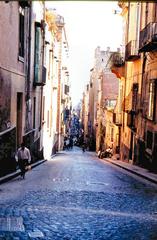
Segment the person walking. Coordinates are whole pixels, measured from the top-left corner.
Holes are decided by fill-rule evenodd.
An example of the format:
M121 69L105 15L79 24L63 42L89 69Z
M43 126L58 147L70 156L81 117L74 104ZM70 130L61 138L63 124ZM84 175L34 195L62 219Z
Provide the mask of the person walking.
M31 158L30 151L25 145L26 144L22 143L20 148L18 149L17 154L18 161L19 167L21 171L21 176L24 180L25 176L26 169L25 169L28 164L29 163L31 162Z
M86 144L87 143L83 142L82 147L82 152L84 153L86 148Z

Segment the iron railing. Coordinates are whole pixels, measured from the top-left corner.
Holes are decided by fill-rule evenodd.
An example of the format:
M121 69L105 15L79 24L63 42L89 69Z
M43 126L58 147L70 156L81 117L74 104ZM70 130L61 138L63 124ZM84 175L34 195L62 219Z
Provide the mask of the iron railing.
M139 52L146 52L144 51L148 52L154 50L156 47L157 49L157 22L152 22L147 25L146 26L143 30L140 31L139 50Z
M139 58L138 47L137 43L138 44L137 40L133 40L131 41L126 45L125 52L125 60L127 61L131 61L135 60Z
M124 64L124 58L123 58L121 53L117 52L116 52L112 54L112 62L113 66L118 67L122 67Z

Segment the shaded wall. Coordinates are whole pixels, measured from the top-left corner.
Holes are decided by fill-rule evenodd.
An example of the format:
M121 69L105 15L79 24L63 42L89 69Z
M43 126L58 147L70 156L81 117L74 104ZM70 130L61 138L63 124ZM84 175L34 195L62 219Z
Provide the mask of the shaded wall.
M12 172L16 170L16 162L14 156L15 156L16 148L16 140L15 142L16 136L16 128L14 127L2 133L0 133L0 177L4 176L4 175Z

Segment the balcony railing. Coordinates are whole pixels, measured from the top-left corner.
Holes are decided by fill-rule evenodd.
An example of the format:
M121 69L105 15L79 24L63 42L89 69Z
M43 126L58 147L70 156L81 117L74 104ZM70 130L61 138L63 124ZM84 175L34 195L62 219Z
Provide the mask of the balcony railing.
M152 22L150 23L141 31L140 32L139 50L139 52L149 52L155 50L157 51L157 22Z
M126 46L125 51L125 60L128 61L133 61L139 58L138 48L137 41L135 40L130 41Z
M112 66L117 67L122 67L124 64L124 60L121 54L122 53L116 52L112 54Z
M40 67L38 70L36 67L35 71L34 82L34 86L44 86L46 83L46 69L47 71L46 67L42 66L42 71L40 75Z
M118 126L121 126L122 124L122 114L120 113L113 113L113 123Z
M65 84L64 93L64 94L68 95L69 93L69 86Z

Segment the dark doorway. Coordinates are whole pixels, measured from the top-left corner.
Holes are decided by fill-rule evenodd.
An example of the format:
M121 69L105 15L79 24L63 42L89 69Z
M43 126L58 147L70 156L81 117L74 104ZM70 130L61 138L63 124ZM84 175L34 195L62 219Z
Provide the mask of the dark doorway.
M21 93L17 93L17 115L16 119L17 135L17 146L19 146L21 144L22 140L22 99L23 95L22 97L23 94Z

